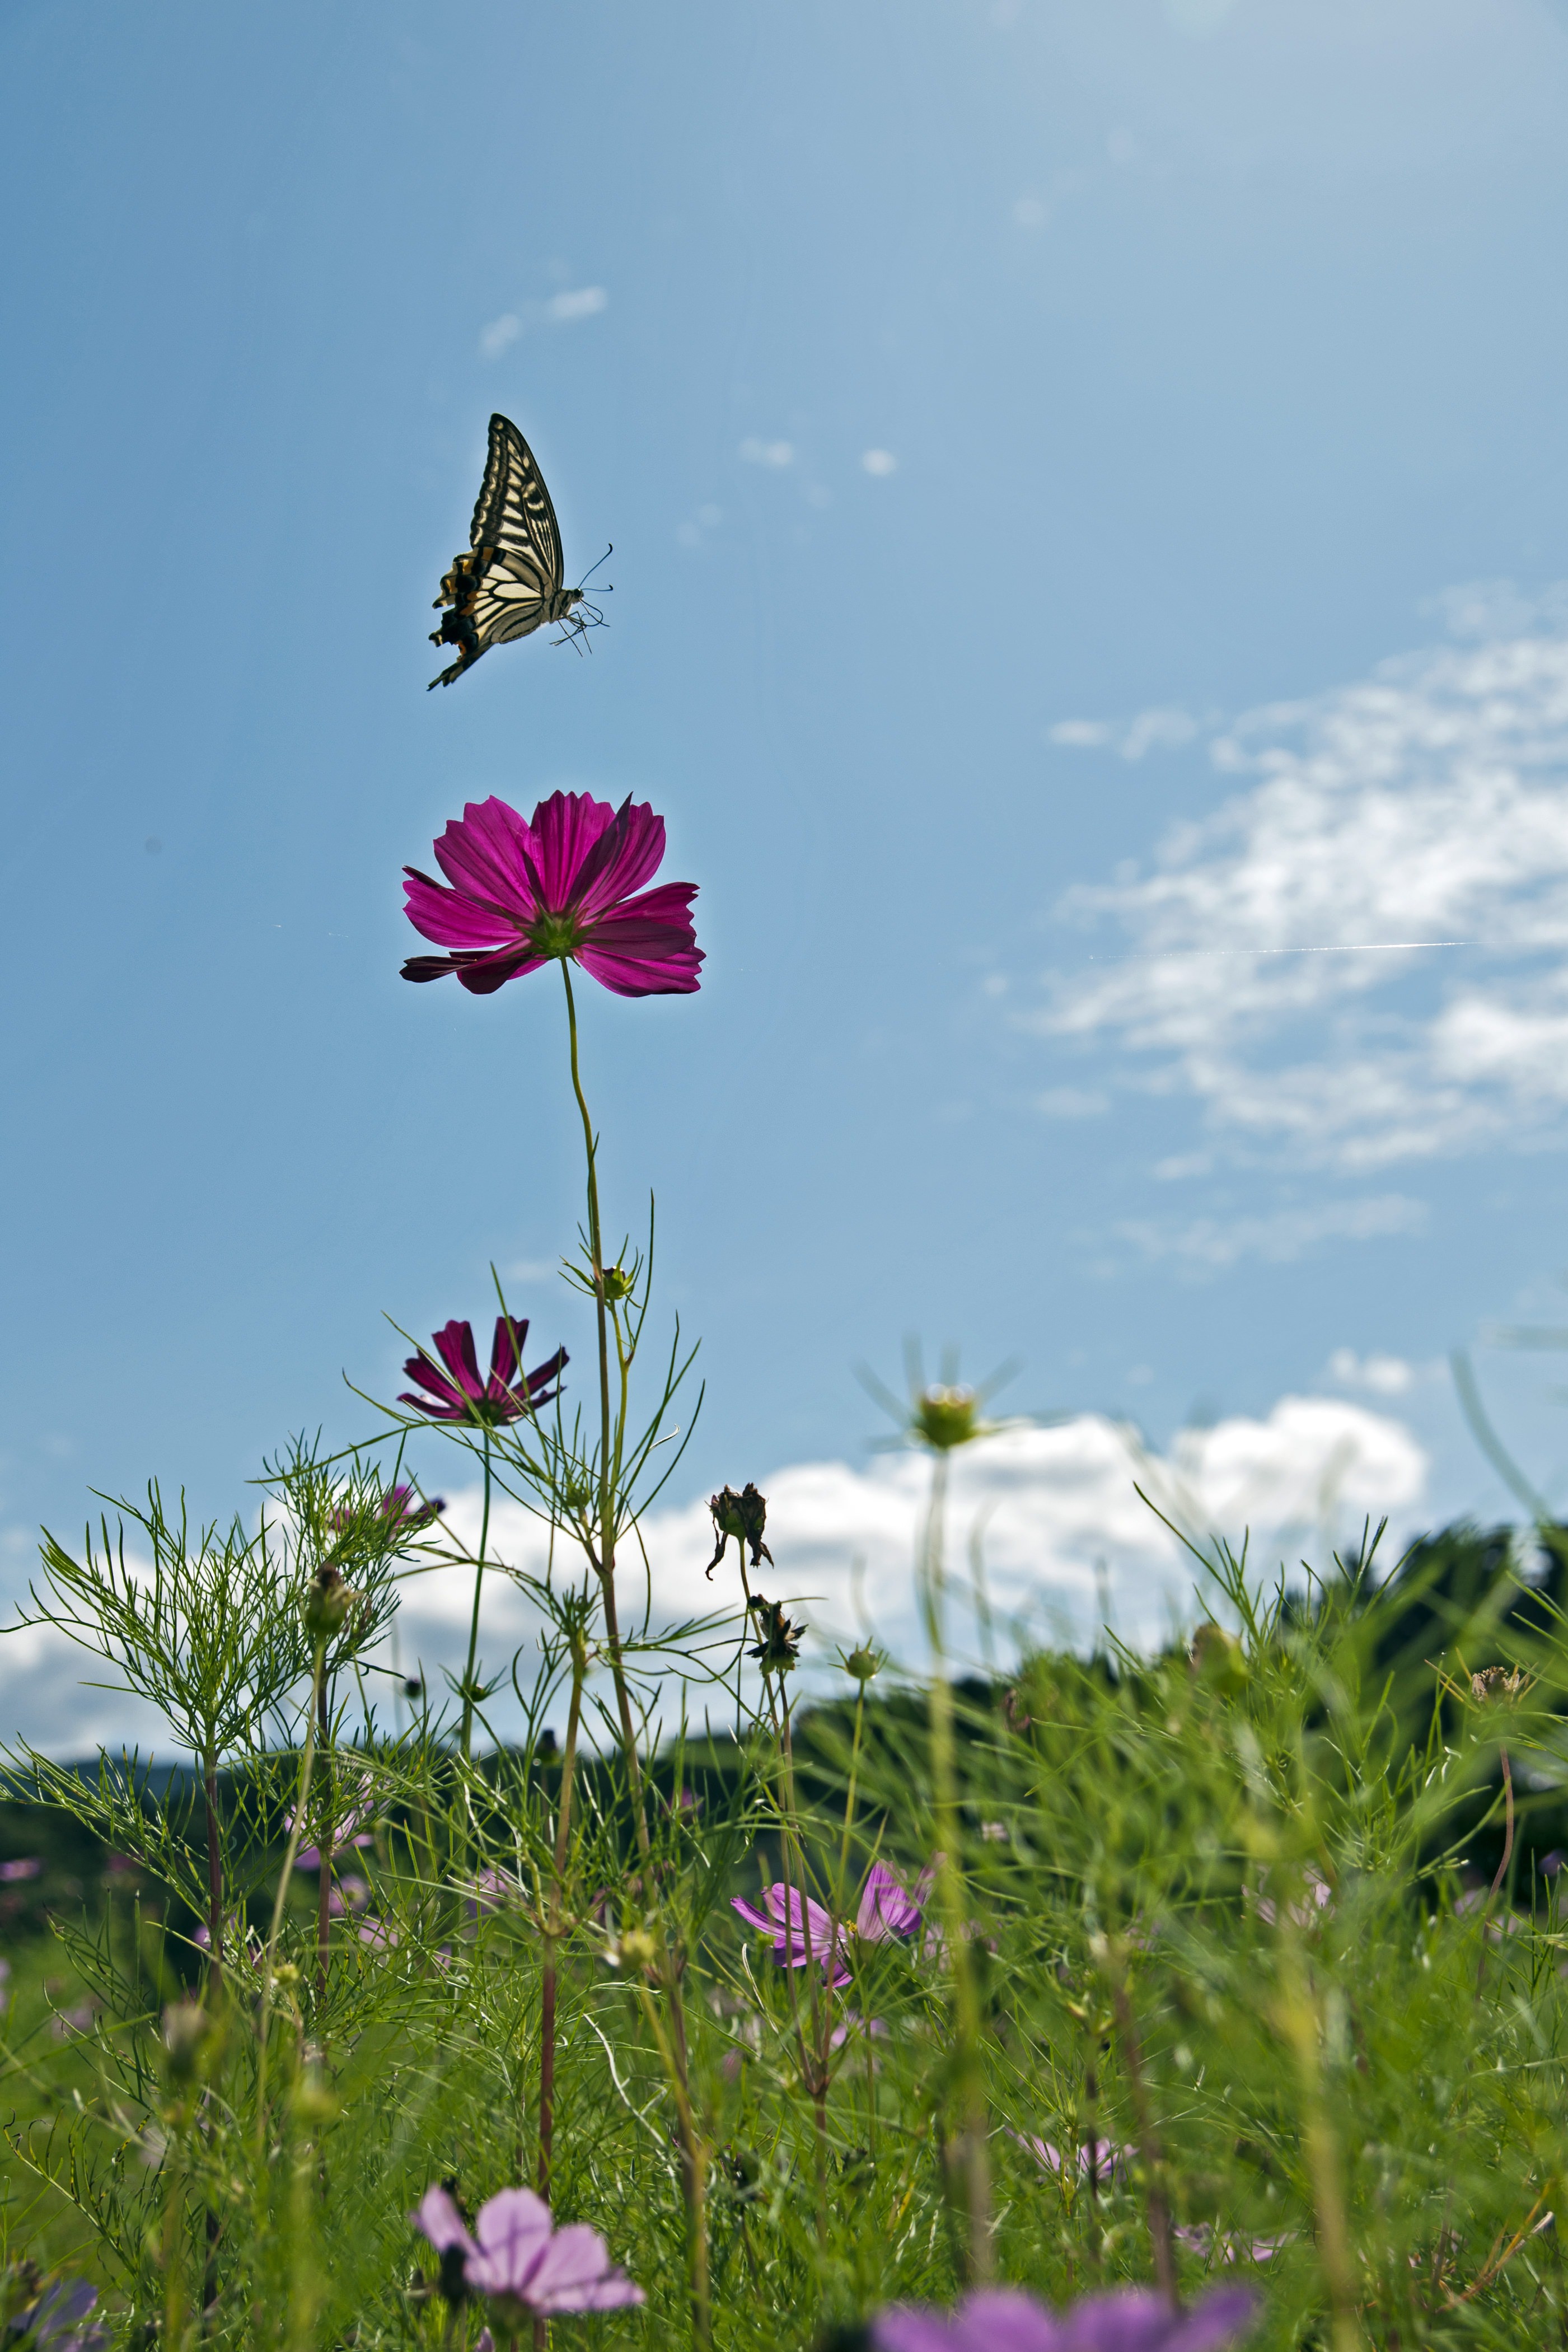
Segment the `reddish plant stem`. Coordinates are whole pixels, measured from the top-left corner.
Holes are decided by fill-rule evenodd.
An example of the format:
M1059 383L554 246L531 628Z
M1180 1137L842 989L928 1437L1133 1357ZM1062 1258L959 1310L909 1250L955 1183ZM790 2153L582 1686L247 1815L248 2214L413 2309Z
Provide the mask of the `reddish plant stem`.
M324 1771L323 1781L326 1801L320 1832L317 1942L317 1993L319 2023L324 2016L327 1997L329 1958L330 1906L335 1831L333 1779L329 1767ZM327 1760L330 1717L327 1675L319 1677L318 1692L318 1740L324 1766Z
M1165 2191L1163 2158L1150 2111L1139 2034L1124 1980L1118 1972L1113 1980L1113 1995L1120 2042L1147 2181L1145 2194L1156 2284L1173 2312L1179 2308L1170 2210Z

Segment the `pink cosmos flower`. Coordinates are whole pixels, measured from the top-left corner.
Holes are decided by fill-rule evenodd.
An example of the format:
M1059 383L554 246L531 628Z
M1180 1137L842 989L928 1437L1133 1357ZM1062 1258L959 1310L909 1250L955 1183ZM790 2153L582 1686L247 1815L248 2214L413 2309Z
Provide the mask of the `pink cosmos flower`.
M530 1373L523 1371L521 1355L528 1329L528 1320L503 1316L497 1318L488 1381L481 1381L471 1324L455 1319L434 1335L433 1344L446 1370L444 1373L423 1350L404 1363L405 1375L417 1383L424 1394L402 1393L398 1399L436 1421L490 1426L510 1423L555 1401L559 1374L569 1360L564 1348Z
M851 1972L847 1959L854 1937L867 1943L907 1939L917 1932L936 1864L924 1870L912 1894L881 1861L873 1863L863 1887L855 1923L834 1923L830 1913L813 1899L778 1882L764 1891L762 1910L741 1898L732 1898L732 1906L749 1925L773 1936L775 1957L779 1964L798 1969L817 1960L836 1987L849 1981Z
M618 811L584 794L558 793L538 804L530 822L498 798L466 804L463 819L449 823L434 851L450 888L409 867L405 911L418 931L453 952L408 959L402 977L424 982L454 972L470 992L487 993L553 959L575 961L610 990L625 997L695 992L701 961L689 913L696 886L676 883L644 890L664 855L664 824L649 805L625 801Z
M1080 2143L1076 2149L1076 2168L1087 2178L1092 2169L1096 2180L1109 2180L1119 2172L1124 2176L1132 2150L1101 2137L1091 2143ZM1061 2148L1047 2140L1009 2131L1009 2136L1030 2152L1042 2168L1060 2175L1065 2168Z
M1245 2287L1217 2291L1189 2310L1174 2312L1163 2297L1148 2289L1127 2289L1084 2299L1058 2315L1019 2290L1002 2288L971 2293L952 2314L897 2305L878 2314L869 2329L873 2352L1215 2352L1236 2342L1249 2329L1256 2311L1255 2299Z
M434 2185L426 2191L412 2221L443 2257L443 2282L458 2264L463 2289L486 2296L502 2330L514 2333L532 2317L611 2309L644 2301L643 2291L613 2266L601 2236L588 2224L554 2228L549 2207L528 2189L504 2189L480 2207L471 2237L449 2191Z

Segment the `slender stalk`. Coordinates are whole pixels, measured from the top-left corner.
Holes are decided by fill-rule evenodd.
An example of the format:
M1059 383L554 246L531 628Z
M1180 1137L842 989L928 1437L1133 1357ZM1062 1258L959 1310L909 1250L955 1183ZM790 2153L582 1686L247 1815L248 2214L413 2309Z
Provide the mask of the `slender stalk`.
M577 1023L569 958L560 958L567 1007L571 1081L582 1124L586 1159L590 1253L596 1309L601 1426L598 1454L597 1568L622 1742L646 1900L653 1906L655 1884L637 1739L624 1664L615 1585L615 1556L622 1430L612 1419L610 1374L610 1331L597 1172L597 1141L581 1082ZM660 1976L669 2005L673 2041L659 2033L674 2092L686 2214L694 2336L699 2352L706 2352L712 2336L705 2191L706 2158L689 2095L686 2039L677 1962L655 1913ZM628 1362L618 1342L617 1353L623 1425ZM644 2003L652 2015L653 2005L644 1987Z
M702 2352L711 2345L711 2306L706 2206L706 2161L693 2167L686 2187L688 2226L688 2258L694 2345ZM703 2153L687 2088L684 2052L678 2056L666 2035L646 1981L640 1979L637 1989L644 2015L664 2066L676 2108L683 2147Z
M461 1754L465 1765L470 1760L481 1600L486 1563L492 1490L491 1434L487 1424L483 1437L483 1500L481 1530L477 1556L468 1650L463 1686L464 1702L460 1739Z
M265 2162L267 2114L266 2097L268 2067L269 2029L277 1947L289 1881L298 1852L313 1769L319 1708L324 1675L325 1640L319 1637L315 1644L311 1705L307 1717L307 1732L293 1820L277 1885L269 1934L264 1956L258 2021L256 2149L258 2166Z
M1140 2036L1119 1961L1112 1969L1112 1993L1118 2036L1146 2179L1145 2195L1155 2279L1160 2291L1173 2313L1179 2308L1171 2216L1165 2187L1165 2164L1149 2103Z
M961 1823L957 1800L952 1696L943 1653L944 1537L948 1465L946 1451L934 1452L931 1496L923 1551L921 1586L933 1664L928 1694L930 1757L937 1840L936 1881L952 1990L961 2131L951 2160L967 2225L964 2257L968 2283L986 2284L993 2274L987 2106L981 2055L981 2021L968 1939L963 1878L959 1858Z
M204 1788L206 1821L209 1909L208 1918L209 1951L208 1988L211 2006L214 2011L223 2004L224 1983L222 1958L223 1908L223 1856L216 1788L217 1752L210 1746L204 1755Z
M1504 1882L1511 1856L1514 1839L1515 1821L1514 1796L1510 1758L1506 1748L1500 1748L1500 1759L1503 1780L1505 1800L1505 1838L1501 1858L1489 1891L1488 1903L1489 1911Z
M329 1958L330 1896L332 1888L335 1831L333 1782L329 1770L326 1779L326 1801L319 1844L319 1861L317 1935L317 1989L319 2030L326 2007ZM324 1672L318 1677L317 1709L318 1743L324 1759L329 1742L329 1717L330 1705L328 1679Z
M1332 2352L1356 2352L1363 2340L1357 2318L1357 2292L1337 2144L1330 2119L1322 2075L1320 2009L1311 1991L1289 1903L1281 1899L1278 1907L1281 1996L1279 2021L1294 2052L1303 2105L1301 2145L1314 2202L1319 2257L1330 2302Z
M538 2195L549 2202L552 2157L556 2034L557 1958L564 1904L564 1883L568 1858L576 1755L580 1727L582 1689L587 1663L586 1644L579 1634L573 1639L571 1687L553 1858L553 1883L549 1913L544 1938L541 2008L538 2140L537 2182Z

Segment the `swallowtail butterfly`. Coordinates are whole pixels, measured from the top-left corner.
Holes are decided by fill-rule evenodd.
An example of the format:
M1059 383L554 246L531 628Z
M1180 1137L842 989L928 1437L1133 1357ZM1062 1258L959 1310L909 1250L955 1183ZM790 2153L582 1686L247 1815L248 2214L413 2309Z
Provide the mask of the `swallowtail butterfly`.
M459 658L429 683L448 687L493 646L522 637L543 626L560 623L567 635L556 643L580 637L603 616L584 599L583 588L564 588L560 535L550 497L528 445L512 421L497 413L490 420L487 462L470 530L471 550L458 555L442 581L435 608L447 608L432 643L460 646Z

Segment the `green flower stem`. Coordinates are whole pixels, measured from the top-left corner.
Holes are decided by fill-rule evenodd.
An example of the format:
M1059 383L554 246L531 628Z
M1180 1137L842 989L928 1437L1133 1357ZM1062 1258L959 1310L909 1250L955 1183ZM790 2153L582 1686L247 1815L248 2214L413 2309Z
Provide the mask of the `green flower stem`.
M573 1638L571 1687L553 1857L553 1884L549 1914L543 1938L538 2137L537 2185L539 2196L549 2202L553 2147L553 2122L556 2041L557 1956L561 1931L576 1757L587 1656L586 1642L579 1634Z
M947 1452L936 1449L921 1569L921 1594L933 1661L928 1696L930 1758L938 1850L936 1886L952 1989L956 2084L961 2118L960 2136L952 2156L953 2171L965 2221L965 2259L968 2284L988 2284L993 2273L987 2108L981 2053L981 2022L968 1940L963 1875L959 1857L962 1829L957 1800L952 1694L945 1669L943 1644L944 1539L947 1480Z
M616 1524L629 1360L617 1340L618 1371L622 1406L620 1427L612 1417L610 1370L611 1321L606 1302L601 1210L597 1180L597 1142L580 1077L578 1031L569 959L560 957L568 1015L571 1080L583 1128L586 1158L590 1250L596 1308L601 1424L599 1453L597 1570L624 1759L646 1897L651 1906L655 1896L655 1880L637 1743L624 1665L615 1590ZM674 2099L681 2147L695 2342L703 2352L712 2339L706 2205L706 2152L698 2131L689 2092L688 2055L678 1969L655 1912L660 1978L668 2001L672 2035L667 2039L654 2020ZM652 2018L653 2004L643 1987L644 2005Z
M465 1766L470 1760L481 1599L486 1563L492 1490L491 1433L487 1423L483 1435L483 1502L481 1533L477 1555L469 1643L463 1686L464 1703L460 1739L461 1754Z
M560 958L568 1014L571 1078L583 1128L586 1152L590 1249L596 1306L601 1413L598 1494L598 1570L601 1589L608 1648L640 1852L645 1864L651 1860L651 1847L643 1804L641 1769L622 1651L615 1589L616 1498L612 1491L612 1464L620 1449L612 1425L610 1387L610 1334L605 1296L601 1214L597 1180L597 1142L580 1080L577 1021L568 958Z
M260 2178L265 2181L269 2028L277 1948L289 1882L300 1843L314 1762L318 1714L324 1677L325 1637L318 1637L315 1646L311 1696L294 1817L278 1880L268 1938L265 1952L258 2016L258 2061L256 2088L256 2152Z
M223 1852L218 1811L216 1778L218 1756L215 1747L209 1745L204 1755L204 1790L206 1822L209 1909L208 1919L209 1941L208 1986L211 2006L215 2013L223 2002L222 1935L224 1920L223 1886Z
M706 2206L706 2159L690 2100L684 2045L672 2046L645 1979L639 1973L636 1990L669 2082L680 2128L683 2150L694 2150L702 2162L683 2164L688 2226L687 2243L694 2345L696 2352L707 2352L711 2343L711 2306ZM679 2011L672 2012L679 2021Z

